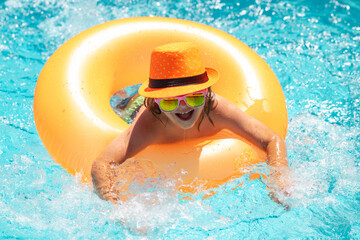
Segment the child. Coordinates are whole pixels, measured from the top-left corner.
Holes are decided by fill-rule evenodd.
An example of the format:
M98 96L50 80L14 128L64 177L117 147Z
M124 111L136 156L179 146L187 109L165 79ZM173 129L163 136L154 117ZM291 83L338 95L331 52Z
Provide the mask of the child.
M139 90L139 94L145 97L144 105L130 127L112 141L95 161L92 167L92 175L95 188L100 197L115 203L118 199L116 195L112 193L115 184L114 167L119 165L149 145L183 141L185 130L187 138L193 138L210 136L226 128L237 134L246 138L262 148L267 154L267 162L269 166L288 169L285 143L281 137L259 121L245 114L237 107L224 98L213 93L210 88L218 79L218 74L216 70L204 67L200 52L195 44L186 42L163 45L154 49L151 56L150 73L150 79L143 83ZM284 185L283 181L275 184ZM281 170L277 174L281 177Z

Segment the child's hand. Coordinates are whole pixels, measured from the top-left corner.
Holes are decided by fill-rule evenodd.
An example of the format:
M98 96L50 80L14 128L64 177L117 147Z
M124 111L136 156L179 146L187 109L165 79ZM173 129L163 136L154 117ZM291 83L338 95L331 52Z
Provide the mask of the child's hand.
M270 190L269 196L270 196L273 201L285 207L286 210L290 210L290 206L286 203L286 199L292 195L292 190L291 192L292 184L290 177L290 171L287 169L275 169L277 170L272 170L272 174L266 179L267 185Z

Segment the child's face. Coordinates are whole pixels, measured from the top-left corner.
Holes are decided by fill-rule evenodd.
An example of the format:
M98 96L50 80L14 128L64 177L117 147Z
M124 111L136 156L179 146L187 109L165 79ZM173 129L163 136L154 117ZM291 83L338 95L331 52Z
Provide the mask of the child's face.
M203 110L204 106L205 105L203 105L199 107L191 107L187 106L183 99L179 102L179 106L175 111L171 112L163 112L164 115L168 117L171 121L172 123L181 128L185 129L189 129L193 127L199 118L200 115Z

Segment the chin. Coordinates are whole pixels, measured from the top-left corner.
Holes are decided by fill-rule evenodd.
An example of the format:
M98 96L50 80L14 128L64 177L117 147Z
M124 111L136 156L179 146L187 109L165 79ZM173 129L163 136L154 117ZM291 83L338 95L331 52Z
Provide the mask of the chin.
M188 125L183 126L185 125L178 126L181 128L185 130L187 130L193 128L195 124L195 122L189 125Z

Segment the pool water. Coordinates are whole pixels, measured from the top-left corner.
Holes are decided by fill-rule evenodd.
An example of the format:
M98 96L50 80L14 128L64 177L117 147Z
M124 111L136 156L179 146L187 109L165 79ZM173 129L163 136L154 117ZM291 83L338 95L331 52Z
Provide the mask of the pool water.
M360 47L360 2L356 0L314 0L310 1L292 0L244 0L240 1L208 0L183 1L127 0L120 1L70 0L59 1L53 0L2 0L0 4L0 166L0 238L9 239L188 239L360 239L360 102ZM229 33L246 43L268 62L280 81L286 97L289 117L289 127L287 139L288 155L294 183L291 197L279 196L292 207L289 212L269 199L267 189L260 180L249 181L248 174L216 190L217 194L203 201L201 194L188 201L178 197L171 187L171 182L154 181L132 186L132 191L140 193L121 205L114 206L99 199L88 186L79 183L78 178L69 175L49 157L37 134L33 119L32 104L37 77L50 55L67 40L82 31L105 21L136 16L164 16L186 19L213 26Z
M115 113L128 124L132 124L140 109L143 105L145 98L145 97L139 95L138 92L139 87L140 88L141 84L138 84L134 85L128 86L122 89L121 89L111 96L110 101L110 105Z

